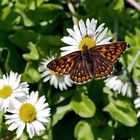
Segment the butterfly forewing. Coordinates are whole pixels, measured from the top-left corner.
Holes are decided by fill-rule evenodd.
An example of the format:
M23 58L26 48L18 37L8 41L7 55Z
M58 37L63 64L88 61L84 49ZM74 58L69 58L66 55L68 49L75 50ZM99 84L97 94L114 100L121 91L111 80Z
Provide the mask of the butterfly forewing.
M90 50L92 54L96 53L100 55L104 58L108 60L112 63L114 63L124 52L127 46L127 43L125 42L114 42L116 43L112 43L103 45L96 46L91 48Z
M55 72L63 74L70 74L70 72L72 68L75 63L75 62L79 56L80 51L79 53L79 51L75 52L74 52L64 56L58 59L55 59L53 60L49 63L48 63L47 67Z

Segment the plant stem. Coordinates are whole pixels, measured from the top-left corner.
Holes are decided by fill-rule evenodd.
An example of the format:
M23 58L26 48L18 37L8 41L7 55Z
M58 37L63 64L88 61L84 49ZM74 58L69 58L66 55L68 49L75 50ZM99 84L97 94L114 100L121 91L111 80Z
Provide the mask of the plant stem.
M77 25L78 21L75 15L75 10L73 5L69 0L68 5L68 7L72 15L72 17L73 23Z
M134 0L126 0L129 4L133 6L136 10L140 12L140 4L138 3Z
M130 74L137 60L140 56L140 51L138 51L136 55L132 61L129 65L127 69Z

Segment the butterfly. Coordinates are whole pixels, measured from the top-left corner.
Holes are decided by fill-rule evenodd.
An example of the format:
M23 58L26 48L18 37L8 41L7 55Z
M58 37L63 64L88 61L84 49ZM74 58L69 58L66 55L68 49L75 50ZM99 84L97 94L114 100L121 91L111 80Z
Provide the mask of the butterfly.
M128 45L126 42L120 41L121 42L116 42L108 44L94 46L89 49L88 50L87 46L83 46L83 51L76 51L61 57L57 59L52 60L50 63L48 63L47 67L55 72L59 73L60 74L70 75L71 79L76 83L83 83L91 79L92 78L102 78L106 77L110 75L113 69L113 65L118 58L124 53Z

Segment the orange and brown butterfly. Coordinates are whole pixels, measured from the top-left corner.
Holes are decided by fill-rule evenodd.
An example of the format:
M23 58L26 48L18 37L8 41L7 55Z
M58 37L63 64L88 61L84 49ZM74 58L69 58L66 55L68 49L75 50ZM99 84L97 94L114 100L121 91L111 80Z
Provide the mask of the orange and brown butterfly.
M83 46L83 51L76 51L66 55L57 59L52 60L47 66L50 69L60 74L70 75L71 79L76 83L83 83L87 81L92 78L102 78L106 77L111 74L111 73L113 69L113 65L118 58L125 52L125 50L127 47L128 46L126 42L120 41L121 42L117 42L103 45L99 45L92 47L89 49L88 50L87 46Z

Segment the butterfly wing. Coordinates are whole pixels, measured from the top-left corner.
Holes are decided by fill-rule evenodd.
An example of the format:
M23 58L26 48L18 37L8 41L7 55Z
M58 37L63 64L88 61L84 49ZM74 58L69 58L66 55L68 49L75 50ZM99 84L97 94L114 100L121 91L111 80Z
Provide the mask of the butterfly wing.
M97 78L101 78L106 77L110 74L113 69L113 64L124 52L127 46L127 43L125 42L116 42L114 43L113 43L102 45L97 46L93 47L89 50L92 56L93 64L93 77Z
M78 51L77 52L73 52L58 59L55 59L53 60L49 63L48 63L47 67L55 72L59 73L60 74L70 74L71 79L76 83L82 83L89 80L90 78L91 80L91 75L89 71L90 68L91 70L91 66L92 67L90 63L86 62L86 60L83 56L82 52Z
M48 63L47 67L55 72L59 73L60 74L67 74L65 75L70 74L71 69L72 71L73 65L74 65L76 61L79 56L80 52L79 51L75 51L77 52L74 52L64 56L57 59L52 60L50 63Z
M93 53L92 57L93 61L93 68L92 73L93 77L97 78L101 78L106 77L109 75L110 75L111 71L113 70L113 66L112 63L105 58L104 58L97 53Z
M91 68L92 70L92 63L89 63L89 62L86 57L84 57L82 53L81 53L79 57L76 61L76 62L73 67L70 74L71 79L75 82L81 84L79 83L83 83L91 79L92 77Z
M118 42L102 45L96 46L91 48L90 50L91 52L99 54L99 55L108 60L112 63L114 63L125 51L125 50L127 47L128 46L127 43L122 41L123 42Z

